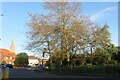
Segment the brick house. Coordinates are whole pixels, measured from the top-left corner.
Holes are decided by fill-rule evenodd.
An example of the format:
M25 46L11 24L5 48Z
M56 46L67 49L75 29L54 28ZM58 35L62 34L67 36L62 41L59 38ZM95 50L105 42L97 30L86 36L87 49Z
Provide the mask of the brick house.
M0 49L0 60L1 58L0 63L4 62L8 64L13 64L14 66L14 61L16 56L15 51L14 40L13 38L10 46L10 50L6 49Z
M0 49L1 57L1 62L3 62L3 61L7 63L8 64L13 64L14 66L14 62L16 55L15 53L10 51L7 49Z

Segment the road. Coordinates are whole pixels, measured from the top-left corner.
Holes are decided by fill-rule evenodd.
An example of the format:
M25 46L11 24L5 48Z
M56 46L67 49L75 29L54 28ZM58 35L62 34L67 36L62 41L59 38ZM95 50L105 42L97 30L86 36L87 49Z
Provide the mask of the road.
M68 76L64 75L53 74L47 71L37 72L33 71L32 69L26 68L19 68L15 69L10 69L9 80L15 80L19 79L23 80L24 77L24 80L26 80L28 77L28 80L36 79L34 80L38 79L39 80L46 78L50 78L55 80L58 79L56 80L60 79L61 80L69 78L77 80L77 79L80 80L84 80L82 79L89 80L117 80L119 79L112 78L98 77L92 77L80 76L76 76L66 75Z

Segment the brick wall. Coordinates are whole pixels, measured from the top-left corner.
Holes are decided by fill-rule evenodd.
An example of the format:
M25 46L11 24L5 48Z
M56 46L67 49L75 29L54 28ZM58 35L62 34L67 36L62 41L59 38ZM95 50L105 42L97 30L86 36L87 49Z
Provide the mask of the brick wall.
M1 61L3 62L4 61L8 64L13 64L14 66L14 62L16 55L16 54L6 49L0 49L1 57Z

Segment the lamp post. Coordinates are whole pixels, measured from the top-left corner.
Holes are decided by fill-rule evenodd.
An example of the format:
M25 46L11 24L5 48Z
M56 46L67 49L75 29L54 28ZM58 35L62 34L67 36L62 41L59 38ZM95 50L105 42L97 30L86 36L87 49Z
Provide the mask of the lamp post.
M1 52L0 55L0 65L2 63L1 60ZM1 12L0 14L1 18L3 15ZM1 37L0 40L1 42Z
M2 12L1 14L0 12L0 16L3 16Z
M2 53L0 51L0 79L2 79L2 67L1 62L2 64L1 59L1 55ZM2 12L1 14L0 12L0 16L3 16ZM1 42L1 37L0 40Z

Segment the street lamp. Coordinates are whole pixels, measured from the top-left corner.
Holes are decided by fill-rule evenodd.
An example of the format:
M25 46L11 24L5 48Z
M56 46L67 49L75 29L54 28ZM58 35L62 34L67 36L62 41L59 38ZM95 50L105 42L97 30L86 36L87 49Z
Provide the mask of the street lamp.
M1 14L0 12L0 16L3 16L2 12ZM2 63L1 60L0 60L0 65ZM0 59L1 59L1 52L0 54ZM1 37L0 40L1 42Z
M0 16L3 16L2 12L1 14L0 12Z
M2 12L1 14L0 12L0 16L3 16ZM0 60L1 58L1 53L0 55ZM0 40L1 42L1 37ZM0 63L1 65L1 60Z
M1 14L0 12L0 16L3 16L2 12ZM1 37L0 39L1 41Z
M0 12L0 16L3 16L2 12L1 14ZM1 42L1 37L0 40Z

